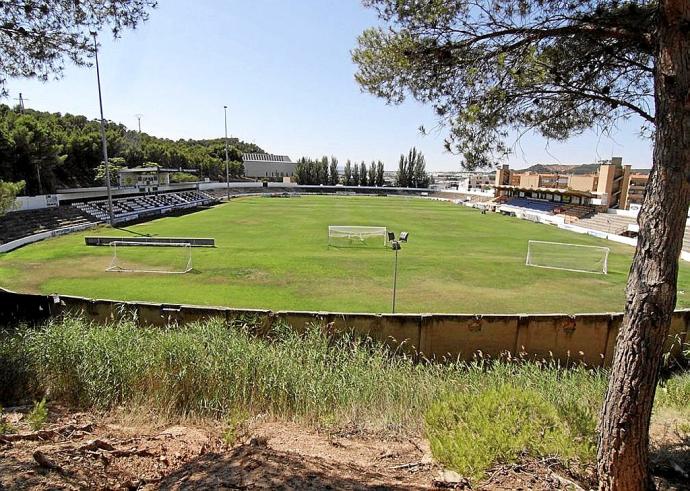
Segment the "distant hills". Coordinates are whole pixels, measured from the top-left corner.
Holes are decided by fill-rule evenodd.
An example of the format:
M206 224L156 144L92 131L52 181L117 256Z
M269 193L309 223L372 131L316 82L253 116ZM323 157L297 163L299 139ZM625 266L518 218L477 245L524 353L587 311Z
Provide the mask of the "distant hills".
M593 163L591 164L568 165L562 164L536 164L524 169L517 170L516 172L521 173L531 172L536 173L547 173L570 174L580 175L597 173L600 163ZM648 174L651 169L631 169L635 173Z

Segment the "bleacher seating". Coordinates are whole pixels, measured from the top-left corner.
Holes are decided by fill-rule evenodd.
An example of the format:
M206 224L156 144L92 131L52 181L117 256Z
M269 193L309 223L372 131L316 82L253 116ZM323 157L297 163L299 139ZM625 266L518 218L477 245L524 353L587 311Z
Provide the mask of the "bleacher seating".
M593 207L586 205L565 204L561 204L553 211L557 214L565 215L566 217L570 217L576 220L589 217L595 213L595 209Z
M198 191L185 191L145 195L113 199L113 214L116 222L121 222L135 220L141 218L183 209L206 205L216 202L215 198L206 193ZM97 200L93 201L73 203L74 207L101 221L108 221L108 207L107 200Z
M522 208L533 211L537 211L543 213L552 214L554 210L560 203L530 199L526 198L519 198L515 197L508 200L506 204L509 206Z
M0 218L0 244L4 244L18 239L43 232L52 231L68 227L88 224L98 222L98 220L78 209L68 206L57 206L59 207L11 212L6 214Z
M637 222L636 218L606 213L598 213L591 217L578 220L577 226L593 230L620 235L629 230L627 226L638 223Z

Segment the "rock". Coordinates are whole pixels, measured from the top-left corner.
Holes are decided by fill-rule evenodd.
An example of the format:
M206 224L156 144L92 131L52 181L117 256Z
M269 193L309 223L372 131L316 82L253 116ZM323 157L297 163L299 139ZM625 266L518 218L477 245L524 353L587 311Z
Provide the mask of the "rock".
M437 479L433 481L433 485L440 488L451 489L471 489L470 480L451 470L443 470Z

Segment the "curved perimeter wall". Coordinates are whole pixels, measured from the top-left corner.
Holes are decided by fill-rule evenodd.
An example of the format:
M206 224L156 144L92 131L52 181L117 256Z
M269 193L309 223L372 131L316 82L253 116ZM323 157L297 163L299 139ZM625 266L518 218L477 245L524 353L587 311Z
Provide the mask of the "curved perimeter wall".
M558 314L518 315L396 314L346 313L320 312L278 311L148 303L90 299L82 297L15 293L0 288L0 327L23 322L41 321L68 313L77 313L94 322L103 323L122 318L135 318L142 325L162 326L171 323L182 324L205 319L220 318L229 323L238 319L252 319L261 334L266 333L274 323L284 322L301 331L310 324L317 324L330 333L352 332L385 342L414 356L422 355L428 358L441 359L447 357L469 361L478 353L488 357L496 357L507 352L537 359L555 359L562 363L583 362L591 366L608 366L612 359L616 337L623 313L607 313L574 315ZM689 340L690 310L679 310L674 313L666 350L674 356L680 356L682 344Z

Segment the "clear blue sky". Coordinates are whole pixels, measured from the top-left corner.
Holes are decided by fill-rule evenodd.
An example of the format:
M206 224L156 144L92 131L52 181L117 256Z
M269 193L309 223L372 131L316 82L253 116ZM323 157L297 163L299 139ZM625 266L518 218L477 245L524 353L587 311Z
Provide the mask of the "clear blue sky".
M382 159L388 169L395 169L399 155L415 145L425 153L429 170L458 170L460 158L443 151L444 129L427 136L419 135L418 127L434 128L435 122L431 109L411 101L399 106L387 106L384 101L361 92L353 77L356 69L349 55L361 30L378 22L374 12L363 8L358 0L161 0L159 8L153 11L149 22L115 42L105 34L101 37L102 49L100 55L105 117L136 129L136 113L143 113L142 130L154 135L171 138L210 138L223 136L223 105L229 105L229 134L260 145L268 151L293 157L335 155L342 161ZM518 168L537 163L587 163L617 155L636 167L650 167L651 143L638 137L640 122L634 119L621 125L611 139L592 132L561 144L530 135L523 138L508 162ZM9 81L10 99L22 92L29 108L98 117L95 69L69 66L62 79L46 83L17 79Z

